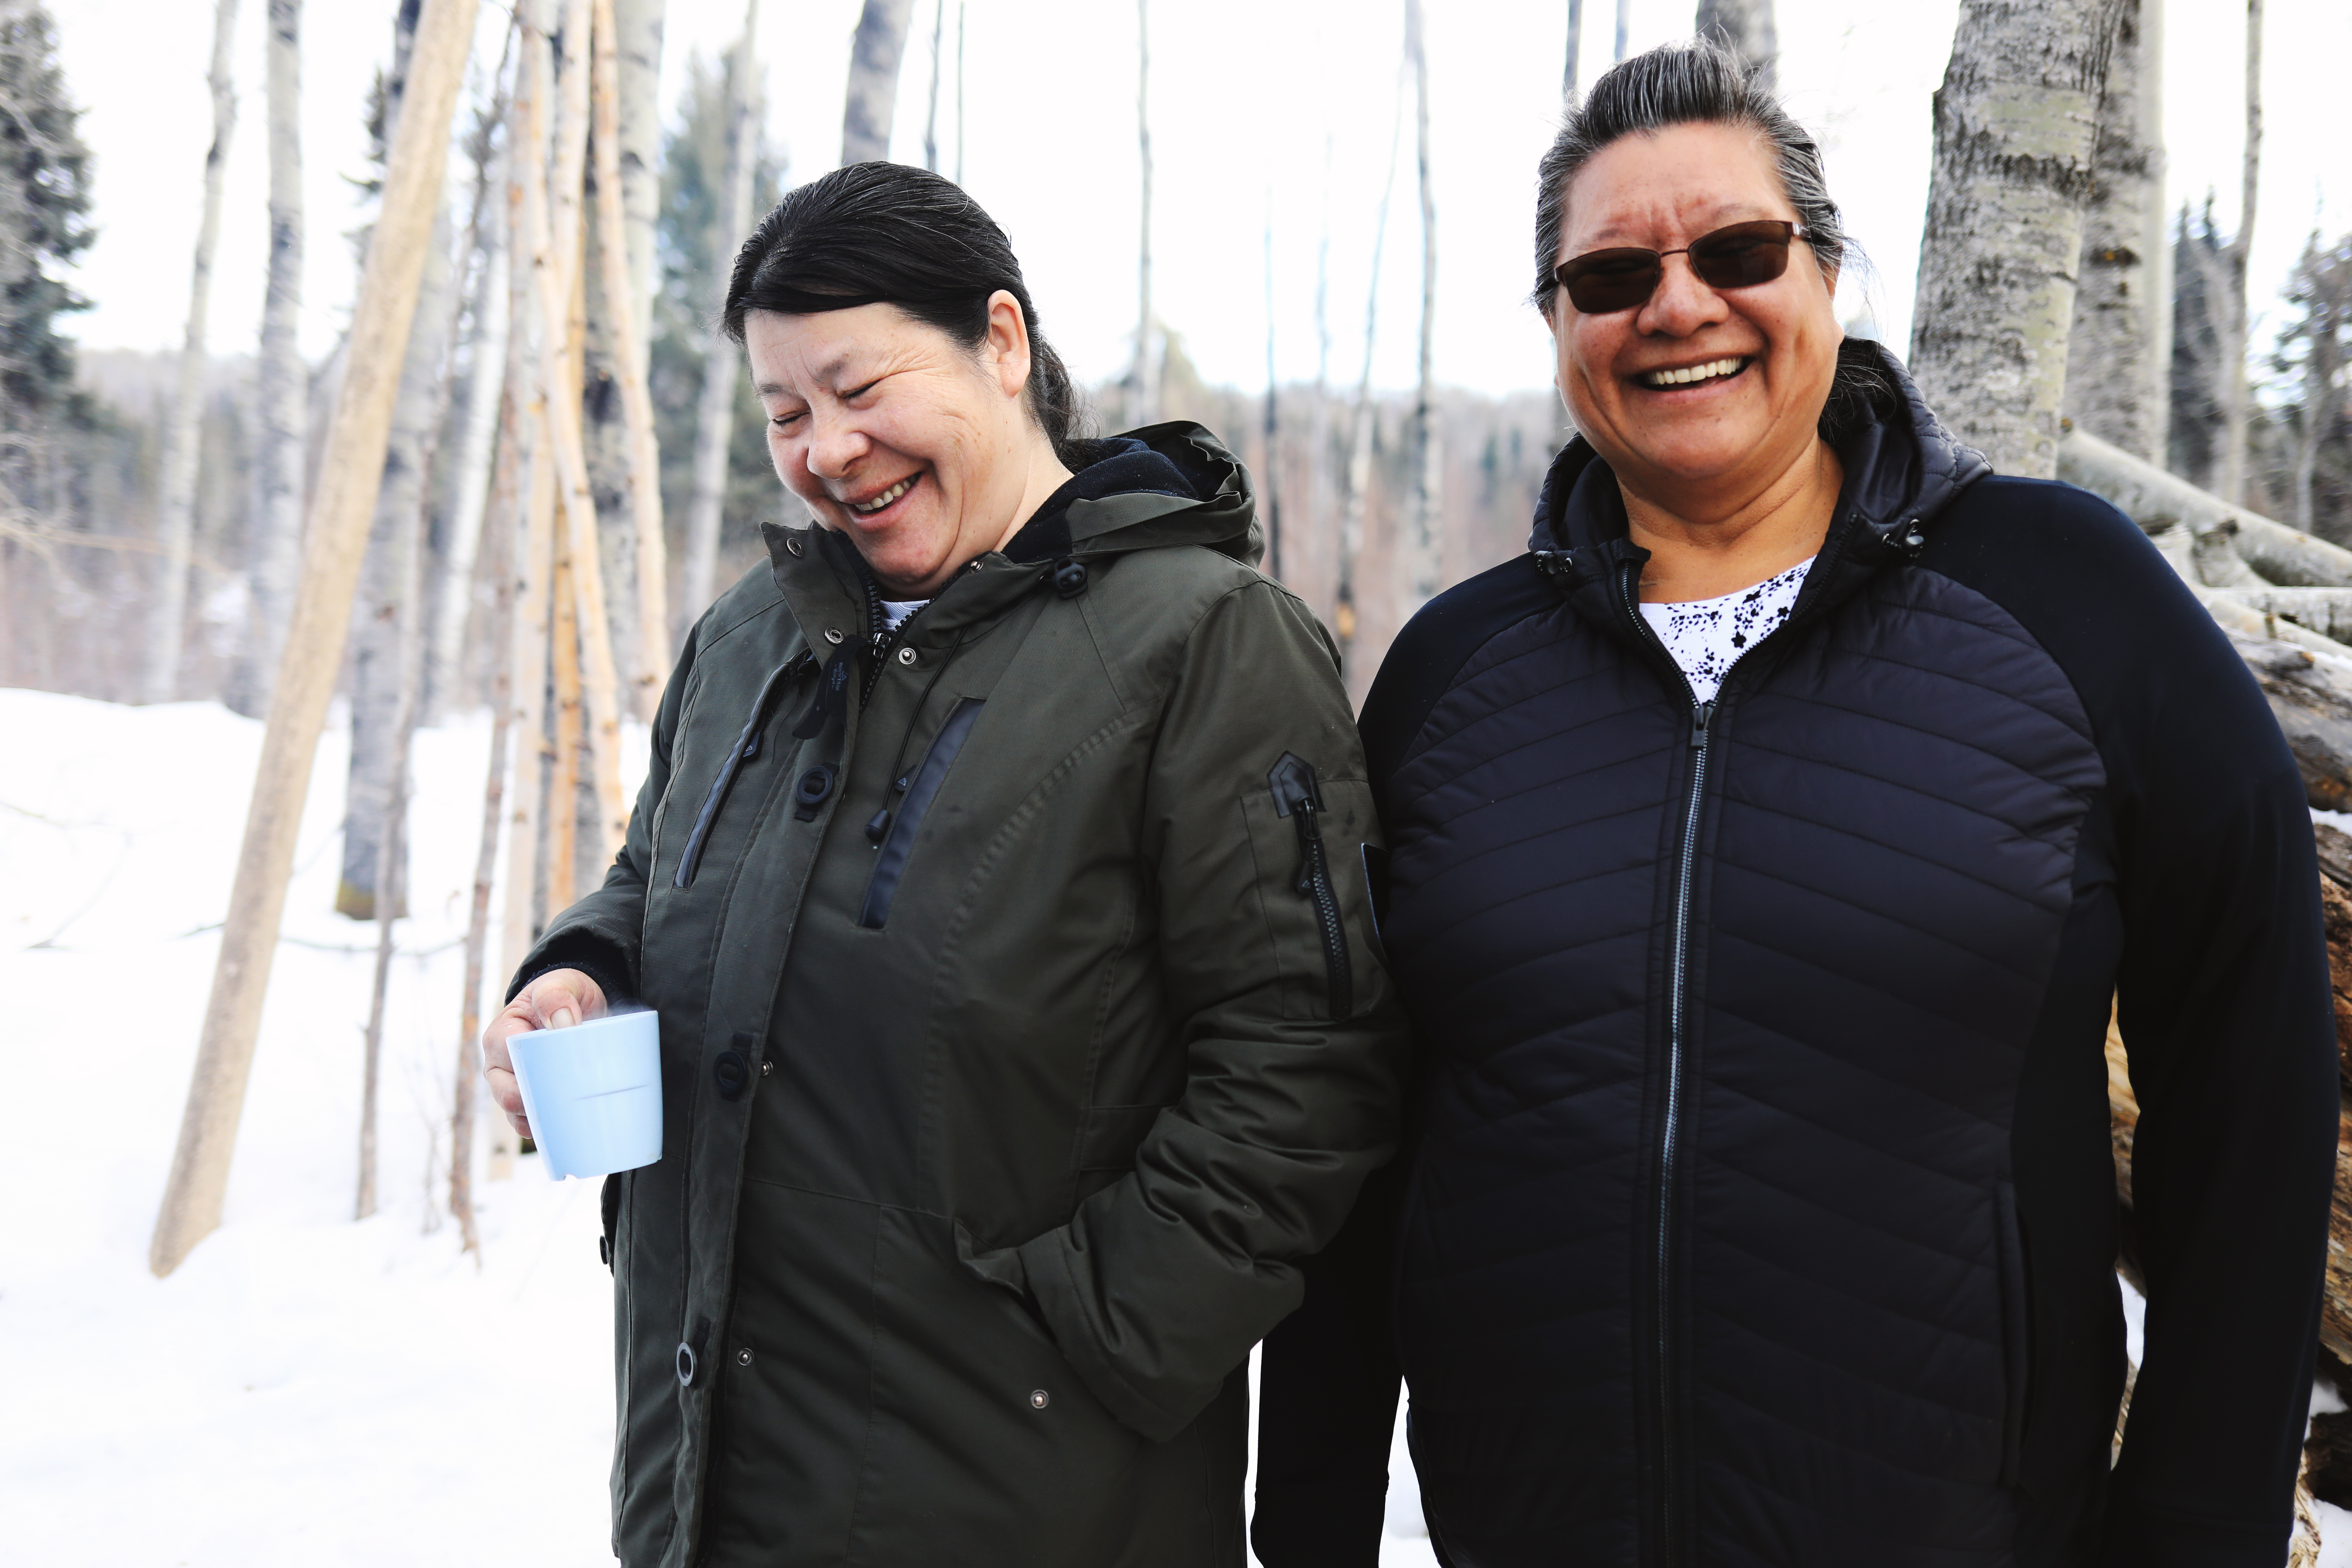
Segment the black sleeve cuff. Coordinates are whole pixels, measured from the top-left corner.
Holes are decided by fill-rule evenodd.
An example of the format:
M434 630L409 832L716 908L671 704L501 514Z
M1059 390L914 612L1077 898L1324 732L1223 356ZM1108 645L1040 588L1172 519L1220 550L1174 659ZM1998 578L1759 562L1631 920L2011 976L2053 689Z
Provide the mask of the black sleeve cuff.
M536 979L559 969L572 969L586 974L603 991L608 1009L635 996L623 955L610 943L581 931L559 934L537 948L513 977L504 998L509 1003Z

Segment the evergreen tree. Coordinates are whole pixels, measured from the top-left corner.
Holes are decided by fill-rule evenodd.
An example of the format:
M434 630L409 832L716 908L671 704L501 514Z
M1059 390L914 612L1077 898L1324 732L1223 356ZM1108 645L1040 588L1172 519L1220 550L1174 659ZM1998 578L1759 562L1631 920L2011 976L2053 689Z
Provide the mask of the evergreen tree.
M73 342L57 331L58 317L89 306L55 274L89 246L96 233L89 224L91 160L77 129L79 110L71 103L58 57L55 24L42 0L0 0L0 419L14 425L63 413L79 417Z

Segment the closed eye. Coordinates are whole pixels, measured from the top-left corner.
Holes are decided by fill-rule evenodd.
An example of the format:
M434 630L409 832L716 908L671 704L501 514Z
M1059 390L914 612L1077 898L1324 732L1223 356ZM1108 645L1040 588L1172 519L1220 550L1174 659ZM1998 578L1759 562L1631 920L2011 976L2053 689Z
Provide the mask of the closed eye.
M844 395L844 401L852 401L862 397L875 389L885 377L877 377L876 379L846 392Z

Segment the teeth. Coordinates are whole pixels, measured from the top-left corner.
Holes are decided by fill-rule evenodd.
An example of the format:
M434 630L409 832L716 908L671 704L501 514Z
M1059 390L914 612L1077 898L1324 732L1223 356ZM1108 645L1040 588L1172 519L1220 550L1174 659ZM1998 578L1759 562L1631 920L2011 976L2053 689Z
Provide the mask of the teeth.
M904 494L914 481L914 476L910 476L863 506L847 502L850 510L860 515L867 515L884 509Z
M1742 357L1728 357L1688 368L1663 370L1648 373L1643 378L1647 384L1656 387L1687 384L1737 373L1748 362Z

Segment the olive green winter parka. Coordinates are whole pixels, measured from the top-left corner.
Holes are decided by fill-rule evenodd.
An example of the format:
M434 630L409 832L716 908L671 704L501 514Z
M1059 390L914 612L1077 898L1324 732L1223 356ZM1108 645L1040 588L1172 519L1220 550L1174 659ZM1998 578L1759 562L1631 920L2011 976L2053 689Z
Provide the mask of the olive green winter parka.
M1403 1037L1374 937L1368 879L1378 832L1331 642L1297 598L1261 574L1248 476L1205 430L1174 423L1102 445L1066 510L965 568L894 637L878 637L877 596L845 540L820 529L766 528L772 562L721 596L693 631L658 711L650 771L608 880L552 924L520 974L573 965L661 1015L664 1158L606 1184L619 1377L614 1545L627 1567L1239 1565L1249 1349L1299 1301L1297 1262L1333 1235L1365 1175L1391 1153ZM1118 489L1148 448L1171 461L1182 483Z

